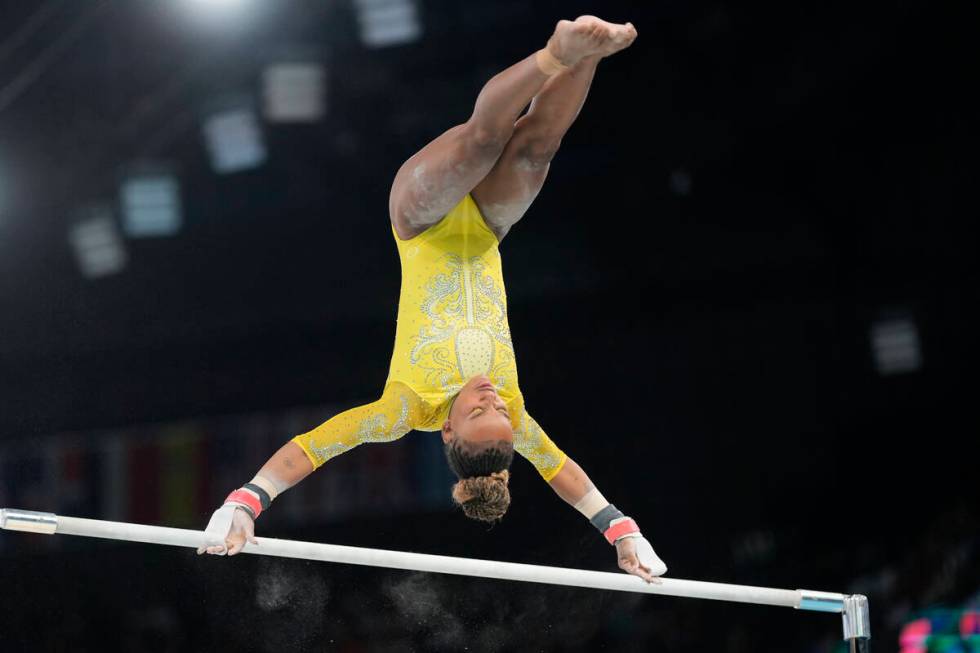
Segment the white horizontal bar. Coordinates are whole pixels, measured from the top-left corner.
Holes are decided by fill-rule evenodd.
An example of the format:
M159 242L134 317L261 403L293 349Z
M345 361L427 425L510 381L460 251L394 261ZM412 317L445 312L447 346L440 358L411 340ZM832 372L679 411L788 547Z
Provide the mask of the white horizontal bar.
M833 607L839 603L842 607L845 595L803 590L790 590L667 578L662 578L660 584L651 584L634 575L415 553L269 538L257 538L259 545L246 543L244 553L429 572L579 587L800 608L804 594L819 596L823 607L803 607L807 609L841 612ZM54 533L196 548L204 545L205 537L203 531L59 516L52 514L3 509L0 524L5 529L38 531L36 524L40 521L56 522Z

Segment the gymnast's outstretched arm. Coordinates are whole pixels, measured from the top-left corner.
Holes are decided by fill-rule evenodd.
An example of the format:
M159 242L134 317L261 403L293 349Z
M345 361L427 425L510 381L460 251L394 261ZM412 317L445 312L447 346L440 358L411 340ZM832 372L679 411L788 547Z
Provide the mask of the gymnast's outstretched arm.
M254 520L282 492L294 486L330 459L363 443L393 441L405 435L422 419L424 404L412 390L400 383L394 382L387 385L380 399L339 413L311 431L296 436L282 446L262 467L251 482L229 495L224 505L214 515L208 529L226 531L224 546L218 543L199 549L198 553L235 555L243 548L246 541L254 542ZM219 519L219 513L232 519L229 528ZM229 514L221 512L229 505L237 506Z
M609 541L614 542L617 552L618 566L625 571L638 576L650 582L659 582L658 577L666 571L666 567L640 533L633 520L625 516L606 500L591 481L583 469L572 458L567 458L559 471L549 482L553 490L565 501L585 516Z
M619 568L651 582L660 582L657 578L666 571L666 566L640 532L634 520L624 515L604 498L581 467L556 445L525 409L522 396L514 410L520 415L514 423L514 448L534 466L542 477L562 499L581 513L598 529L609 542L615 544Z

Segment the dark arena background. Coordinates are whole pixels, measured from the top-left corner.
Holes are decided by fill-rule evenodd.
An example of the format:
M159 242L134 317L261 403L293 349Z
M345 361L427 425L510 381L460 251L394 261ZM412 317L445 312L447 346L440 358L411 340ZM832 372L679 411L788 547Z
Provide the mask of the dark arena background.
M510 322L523 393L547 433L585 469L608 500L635 518L675 578L867 595L875 652L980 652L976 397L968 387L976 362L975 202L976 150L968 145L976 74L975 20L953 3L518 2L514 1L6 0L0 11L0 507L202 530L227 493L249 480L276 448L340 411L379 397L391 357L401 272L388 217L388 190L401 163L447 128L467 121L480 88L501 70L543 48L557 21L588 14L637 26L637 42L600 63L586 104L564 139L539 197L501 246ZM243 652L606 651L838 653L846 650L840 616L754 605L491 580L256 556L197 556L193 549L6 531L0 533L0 650L7 651ZM468 520L451 501L452 476L437 433L414 432L391 444L365 444L329 462L283 496L255 524L258 536L617 572L615 550L518 455L512 467L512 507L495 527Z

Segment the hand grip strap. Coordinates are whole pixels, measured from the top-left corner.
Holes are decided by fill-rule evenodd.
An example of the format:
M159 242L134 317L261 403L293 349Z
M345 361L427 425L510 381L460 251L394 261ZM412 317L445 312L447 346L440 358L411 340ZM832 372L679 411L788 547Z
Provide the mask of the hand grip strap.
M633 519L628 517L611 526L603 533L609 543L614 544L620 538L626 535L634 533L640 533L639 528Z
M262 513L262 506L258 497L252 492L243 488L239 488L229 494L224 503L233 503L242 506L250 515L254 520Z

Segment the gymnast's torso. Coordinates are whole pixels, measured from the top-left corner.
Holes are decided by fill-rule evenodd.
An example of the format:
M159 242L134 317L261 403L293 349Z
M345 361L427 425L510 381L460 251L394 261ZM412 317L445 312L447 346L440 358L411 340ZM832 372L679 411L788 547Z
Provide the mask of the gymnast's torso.
M471 195L467 194L441 221L409 240L400 240L392 227L400 258L402 277L394 348L386 384L399 382L412 390L430 409L428 423L415 426L420 430L439 430L448 412L449 404L469 378L482 374L490 378L515 418L519 416L522 402L514 353L507 316L507 302L497 237L486 224Z
M471 195L467 194L441 221L409 240L400 240L392 227L400 258L402 277L394 348L385 389L387 395L396 386L424 407L417 415L413 428L424 431L439 431L447 418L452 400L469 378L481 374L488 376L508 408L514 435L514 449L530 461L547 481L557 474L567 458L527 412L519 386L515 354L507 317L507 302L497 237L487 225Z
M401 262L402 278L395 340L388 377L379 400L344 411L311 431L296 436L291 440L300 446L316 469L332 458L363 443L391 442L414 430L439 432L447 418L451 402L469 378L484 374L494 383L498 395L507 405L514 437L514 449L529 461L545 480L551 481L568 459L526 410L518 382L516 363L507 317L507 305L497 238L485 223L472 197L468 193L441 221L409 240L400 240L392 227Z

